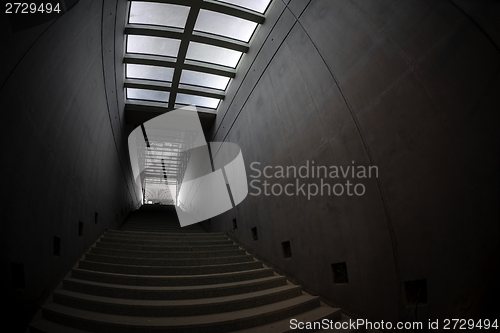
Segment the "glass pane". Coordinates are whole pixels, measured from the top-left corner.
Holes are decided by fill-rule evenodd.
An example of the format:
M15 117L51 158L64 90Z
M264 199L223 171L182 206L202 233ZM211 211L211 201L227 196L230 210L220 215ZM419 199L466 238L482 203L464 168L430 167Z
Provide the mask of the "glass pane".
M221 65L230 67L235 68L241 56L242 52L227 49L211 45L194 42L190 42L188 49L187 56L188 59L197 60Z
M173 76L174 70L173 68L154 66L146 65L130 64L126 64L126 78L142 79L155 80L171 82Z
M199 72L187 70L183 70L180 79L180 83L184 84L188 84L201 86L213 88L218 89L225 90L229 82L230 78L217 75Z
M126 87L127 97L129 99L136 99L156 101L163 102L168 102L169 98L169 92L152 90L145 89L127 88Z
M252 22L228 15L201 9L195 25L195 30L211 33L236 39L248 42L250 39L257 25L257 23Z
M177 57L178 51L180 44L180 40L167 38L146 36L128 35L127 38L127 52L132 53L150 54Z
M168 4L144 2L138 2L132 1L130 9L129 23L138 24L146 24L166 26L184 28L189 13L190 7Z
M264 13L267 7L271 0L222 0L218 0L216 1L228 3L242 7L261 13Z
M218 99L206 97L192 95L186 94L179 94L181 93L177 94L176 103L190 105L194 105L202 107L213 108L213 109L217 108L218 105L220 100Z

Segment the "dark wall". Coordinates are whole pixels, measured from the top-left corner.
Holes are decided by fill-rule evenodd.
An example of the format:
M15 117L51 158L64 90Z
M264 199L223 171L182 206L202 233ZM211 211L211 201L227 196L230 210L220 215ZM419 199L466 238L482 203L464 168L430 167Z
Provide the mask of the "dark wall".
M2 188L0 203L0 233L2 298L9 310L2 312L21 329L35 311L37 306L83 253L105 229L118 227L132 210L138 207L140 191L132 183L126 139L130 129L124 124L122 88L116 91L116 86L122 87L123 76L121 63L123 40L124 2L81 0L62 16L29 29L13 32L5 14L1 16L2 69L0 79L0 106L2 118L0 130ZM54 254L54 236L60 239L59 255ZM79 237L79 222L83 222L83 234ZM121 58L118 64L115 72L115 57Z
M379 178L350 180L365 185L366 193L361 196L296 196L250 195L236 208L211 220L211 229L228 231L254 253L292 276L306 287L353 315L374 320L423 320L427 318L483 318L497 315L499 244L498 202L498 117L500 102L499 2L493 1L290 0L274 2L265 24L258 33L219 112L212 134L212 141L228 141L240 144L246 164L248 180L257 173L250 168L251 162L261 162L260 166L301 166L314 161L315 165L342 166L378 166ZM332 264L345 263L349 283L333 283ZM292 257L284 259L281 243L290 240ZM270 184L295 183L295 179L267 179ZM304 184L321 184L318 178L299 180ZM251 230L256 226L259 240L253 240ZM330 179L331 183L345 183L346 179ZM237 230L231 223L237 218Z

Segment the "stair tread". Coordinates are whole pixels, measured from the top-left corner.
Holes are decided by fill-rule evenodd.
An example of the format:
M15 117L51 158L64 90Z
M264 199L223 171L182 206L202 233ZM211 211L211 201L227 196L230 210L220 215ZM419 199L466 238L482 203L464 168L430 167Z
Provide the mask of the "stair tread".
M104 263L96 261L82 259L78 262L81 264L91 263L94 265L99 265L109 267L120 267L134 269L157 269L155 270L168 269L179 270L186 269L184 270L192 269L216 267L237 267L246 266L250 264L258 265L263 263L258 260L249 261L249 262L222 264L209 265L197 266L159 266L137 265L130 265L110 263ZM172 276L178 276L177 274Z
M202 240L198 239L190 240L153 240L149 239L139 240L125 239L105 238L101 237L99 242L111 243L128 244L134 244L143 245L141 244L150 245L163 246L167 244L171 244L173 246L177 246L181 244L188 244L185 246L198 246L198 244L203 245L217 245L234 244L234 242L229 239L212 239Z
M135 317L101 313L78 309L65 306L54 303L45 304L42 308L43 310L61 314L68 317L79 318L83 320L109 324L115 326L142 327L191 327L204 326L212 324L221 324L234 322L239 320L257 318L262 315L289 308L308 302L319 301L318 297L306 294L290 299L248 309L205 315L181 317Z
M238 248L222 250L214 251L192 252L194 251L183 252L177 251L174 253L167 253L163 251L132 250L127 250L111 248L92 247L88 253L103 252L113 252L118 253L124 255L130 255L147 258L150 258L146 255L158 256L158 259L169 258L167 257L161 257L161 255L172 255L179 256L179 259L184 259L180 256L192 256L195 258L218 258L220 254L225 253L240 253L240 255L245 255L246 251Z
M154 229L148 230L144 229L125 228L119 231L123 233L140 234L162 235L178 235L187 234L185 235L192 234L190 235L196 234L196 235L200 234L202 235L207 234L209 235L214 234L218 234L216 233L207 233L202 231L194 230L185 230L188 232L183 232L179 231L175 232L161 231L154 231L158 229ZM222 234L224 233L219 233Z
M82 276L81 280L98 282L101 280L105 280L112 284L120 284L127 285L131 284L144 285L140 283L146 283L145 285L154 285L159 286L165 284L174 284L178 286L198 284L220 284L220 282L213 283L199 282L208 280L219 281L226 281L234 279L232 282L241 281L246 281L251 279L255 279L256 276L265 277L272 276L273 270L266 267L256 269L212 274L184 275L143 275L115 273L95 271L79 268L72 268L72 276L77 275Z
M146 235L124 234L106 233L100 238L105 239L130 240L151 240L158 241L181 240L225 240L230 239L225 235L198 235L191 233L187 235L172 235L167 236L155 235L157 236L151 235Z
M179 238L200 238L223 237L227 237L226 233L220 232L213 232L195 233L189 232L185 233L175 232L170 233L166 232L163 233L159 232L149 232L137 231L115 230L108 230L103 236L124 237L151 237L166 238L170 237Z
M161 264L161 266L170 267L169 264L186 262L187 261L198 261L201 263L204 261L208 262L212 261L221 260L219 261L236 259L236 258L247 261L254 261L253 256L248 254L231 256L224 256L212 258L153 258L149 258L137 256L118 256L93 253L91 252L85 255L85 260L89 260L87 258L88 256L93 257L109 260L117 259L122 260L141 260L145 261L150 262L147 266L151 266L151 262L156 264L154 266ZM129 265L137 266L137 264L130 263ZM208 265L206 264L199 264L197 266ZM108 261L98 261L101 262L108 263ZM183 267L194 267L192 266L187 266L187 265ZM179 265L171 265L176 267ZM218 264L211 264L214 265L220 265ZM93 259L88 261L94 261Z
M276 275L271 276L263 278L248 280L234 282L214 284L203 285L183 286L146 286L130 285L112 284L85 280L73 278L67 278L64 280L74 281L79 283L83 283L91 285L103 287L118 288L130 290L136 290L159 291L183 291L188 289L191 290L198 290L211 289L226 288L236 286L240 286L273 280L284 279L284 277Z
M165 245L159 245L137 244L129 244L106 242L96 242L94 246L105 248L114 248L121 249L119 248L130 249L152 249L162 251L170 251L174 252L177 251L181 252L198 251L204 251L228 249L239 249L240 247L236 244L224 244L202 245L188 245L184 246L180 245L173 245L169 246Z
M240 333L277 333L292 332L298 329L291 329L290 324L290 320L295 319L301 322L308 322L319 321L325 318L331 319L335 321L342 315L340 309L321 305L321 306L303 313L296 315L268 324L247 329L235 331L235 332ZM351 332L348 330L334 330L340 332Z
M167 307L177 307L201 305L213 304L214 305L222 303L246 300L258 297L296 289L300 289L300 286L290 285L285 285L278 287L272 288L253 292L227 296L208 298L191 299L171 300L158 300L136 299L130 299L107 297L87 294L61 289L54 292L56 294L85 300L95 302L128 306Z

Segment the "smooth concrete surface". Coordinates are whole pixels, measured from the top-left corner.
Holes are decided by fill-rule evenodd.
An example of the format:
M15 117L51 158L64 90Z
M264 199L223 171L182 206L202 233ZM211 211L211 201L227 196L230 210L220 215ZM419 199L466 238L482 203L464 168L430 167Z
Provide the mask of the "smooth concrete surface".
M498 314L499 278L498 160L500 88L499 16L500 7L496 1L291 0L275 2L264 25L260 28L220 109L209 140L234 142L241 147L249 181L253 180L251 162L261 162L260 171L265 166L301 166L314 161L316 165L335 166L378 166L379 178L355 180L367 186L363 196L286 196L249 195L240 205L204 224L212 230L228 232L259 258L271 263L326 299L354 316L374 320L404 321L455 318L496 318ZM412 302L409 282L424 279L426 283L427 300ZM346 262L348 284L334 284L331 265ZM284 259L280 243L290 241L292 257ZM269 179L269 183L287 184L288 180ZM300 181L320 185L318 178ZM251 229L257 227L258 240L254 240ZM232 227L236 217L237 229Z
M5 13L0 14L2 64L0 79L0 106L2 118L0 130L2 188L0 209L1 279L3 305L8 305L1 315L7 328L12 323L11 332L22 331L42 301L82 254L107 228L118 228L131 211L138 207L140 190L133 186L126 140L129 131L124 122L122 97L116 95L117 77L123 80L122 72L115 76L115 17L119 8L118 19L124 22L123 5L113 1L98 1L82 0L57 19L13 34ZM23 265L25 284L14 290L16 276L11 271L12 263ZM60 238L60 256L54 255L54 237ZM79 236L79 222L83 222L83 235Z

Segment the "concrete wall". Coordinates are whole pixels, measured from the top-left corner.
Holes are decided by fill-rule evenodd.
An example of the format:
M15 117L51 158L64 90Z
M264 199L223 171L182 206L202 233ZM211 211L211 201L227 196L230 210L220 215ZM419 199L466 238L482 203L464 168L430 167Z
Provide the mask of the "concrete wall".
M3 313L21 330L38 305L82 254L106 228L117 228L138 204L140 191L133 185L126 146L129 128L124 125L123 104L122 89L116 90L123 78L121 61L123 44L119 29L115 33L115 18L118 23L117 29L124 24L124 1L117 6L117 1L81 0L65 14L54 20L32 28L13 33L6 15L1 16L2 69L0 73L0 106L2 118L0 130L2 188L0 210L1 285L3 303L9 306ZM11 268L23 266L25 286L14 290L13 286L20 286ZM54 237L60 238L60 257L53 254ZM78 236L79 222L83 222L83 236ZM115 73L115 58L120 58Z
M227 231L254 253L292 276L306 287L353 315L374 320L423 320L427 318L483 318L497 315L495 300L498 295L499 232L498 215L498 117L500 102L500 39L498 20L500 5L495 1L290 0L276 0L247 54L220 110L211 135L212 141L227 141L239 144L243 151L249 182L256 173L250 168L251 162L260 162L261 166L301 166L314 161L315 165L335 166L378 166L379 178L351 180L365 185L366 193L361 196L287 196L250 195L236 208L211 220L212 231ZM349 284L333 284L331 264L346 262ZM427 299L412 305L410 282L419 280L421 292L426 284ZM284 260L280 243L290 240L292 257ZM295 179L267 179L270 184L294 183ZM300 180L303 184L321 183L318 178ZM259 240L253 241L251 231L256 226ZM346 179L332 179L331 183L345 183ZM236 217L237 230L231 225Z

